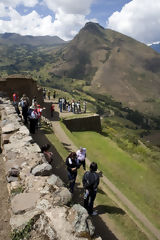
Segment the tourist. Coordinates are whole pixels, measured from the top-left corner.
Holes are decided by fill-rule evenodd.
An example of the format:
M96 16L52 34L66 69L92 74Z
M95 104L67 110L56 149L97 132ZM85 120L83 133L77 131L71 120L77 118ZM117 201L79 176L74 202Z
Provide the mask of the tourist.
M43 109L44 109L46 108L41 108L41 107L38 103L37 107L38 119L38 127L41 127L41 118Z
M47 94L48 96L48 100L50 100L50 97L51 93L49 89Z
M53 117L53 114L55 110L55 105L53 104L51 104L51 108L50 109L51 113L51 117Z
M53 95L53 99L57 98L56 97L56 91L54 89Z
M17 103L18 101L18 95L15 93L13 93L13 105Z
M98 168L96 163L94 162L93 161L90 165L90 171L85 172L85 173L82 180L83 185L84 189L84 206L90 215L97 215L97 212L95 211L93 211L93 207L95 198L96 198L97 188L99 184L99 176L97 172L96 174L97 168Z
M86 148L84 148L80 147L79 151L78 149L76 153L77 155L77 162L80 168L81 165L83 165L83 169L86 170L86 165L85 161L86 155Z
M30 122L30 133L35 134L36 125L37 127L38 125L38 121L39 113L38 113L36 108L34 108L31 113L29 118Z
M44 155L46 160L50 165L52 163L53 159L53 153L51 152L49 152L50 146L50 144L45 144L41 147L41 151Z
M36 109L37 105L37 99L35 95L34 98L32 100L32 107L33 105Z
M22 110L22 114L24 121L25 125L26 124L28 123L27 118L28 114L29 100L29 98L25 95L27 94L23 94L23 95L20 101L19 105L21 106Z
M77 156L75 152L71 152L67 158L66 159L66 163L68 175L69 181L69 190L72 194L74 190L74 187L77 175L78 164L77 163Z
M86 101L84 101L83 104L83 112L86 113Z
M47 89L43 88L43 98L46 99L46 90Z

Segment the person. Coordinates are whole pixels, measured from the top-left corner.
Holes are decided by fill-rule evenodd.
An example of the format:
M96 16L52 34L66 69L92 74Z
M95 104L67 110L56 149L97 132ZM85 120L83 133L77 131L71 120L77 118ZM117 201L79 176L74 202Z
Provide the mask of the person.
M30 133L35 134L35 130L37 125L38 125L38 119L39 113L38 113L36 108L32 110L31 114L29 120L30 118Z
M86 112L86 101L84 101L83 104L83 110L85 114Z
M44 155L46 160L50 165L52 163L53 159L53 153L51 152L49 152L50 146L50 144L45 144L41 147L41 151Z
M50 90L48 90L48 100L50 100L50 96L51 94Z
M86 170L86 165L85 161L86 155L86 148L84 148L80 147L79 151L78 149L76 153L77 155L77 160L79 167L82 165L83 165L83 169Z
M32 106L37 107L37 99L35 95L34 98L32 100Z
M66 159L66 163L68 175L69 183L69 190L72 194L74 190L74 187L77 175L78 164L77 163L77 157L76 152L71 152L67 158Z
M51 104L51 108L50 109L51 113L51 117L53 117L53 114L55 109L55 105L53 104Z
M99 176L96 172L98 168L97 163L93 162L90 165L90 171L85 172L84 177L83 175L82 181L84 189L84 206L90 215L97 215L97 212L95 211L93 211L93 207L95 198L96 198L97 188L99 184Z
M41 108L41 107L38 103L37 107L38 119L38 127L41 127L41 119L43 108Z
M16 104L18 101L18 95L15 93L13 93L13 104Z
M23 95L20 101L19 105L21 106L22 110L22 115L24 119L24 123L27 124L28 123L27 119L28 115L29 99L26 95L27 94L23 94Z
M56 97L56 91L54 89L53 96L54 100Z
M46 99L46 90L47 89L43 88L43 99Z

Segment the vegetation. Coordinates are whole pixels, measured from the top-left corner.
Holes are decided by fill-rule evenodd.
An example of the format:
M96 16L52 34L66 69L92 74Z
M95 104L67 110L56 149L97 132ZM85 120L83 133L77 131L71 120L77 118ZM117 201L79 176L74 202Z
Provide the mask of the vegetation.
M114 228L124 236L124 239L135 240L139 239L143 240L147 240L147 239L144 233L143 233L138 229L136 225L124 211L113 201L103 192L103 188L106 188L106 186L103 186L102 189L100 188L97 195L96 202L97 207L101 209L99 210L108 214L104 215L106 216L106 221L110 221L113 226L114 224ZM52 131L51 133L50 129L47 130L48 126L44 124L41 130L47 132L46 134L47 137L51 144L53 144L56 148L59 153L60 153L61 157L65 160L68 154L68 152L65 148L63 144L59 142L59 141ZM84 172L81 168L78 172L78 176L77 180L81 185L81 180ZM71 134L64 126L63 127L68 134ZM131 237L130 233L133 232L133 233ZM88 154L88 150L87 148L87 152ZM68 136L71 137L70 135Z
M30 238L30 232L32 231L34 223L34 221L32 218L25 226L22 230L14 230L11 234L11 240L19 240L26 239L26 240Z
M22 193L24 190L22 186L20 186L16 188L11 190L11 195L14 196L17 194Z

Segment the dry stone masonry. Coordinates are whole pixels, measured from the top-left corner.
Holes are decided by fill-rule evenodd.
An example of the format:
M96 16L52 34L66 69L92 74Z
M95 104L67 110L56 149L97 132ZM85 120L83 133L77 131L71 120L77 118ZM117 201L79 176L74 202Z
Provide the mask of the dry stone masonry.
M12 236L18 236L19 232L23 235L29 228L30 239L69 240L76 240L93 239L92 237L94 233L94 227L92 224L87 212L81 205L77 204L69 208L69 204L71 201L71 193L64 186L64 184L60 178L52 173L52 166L46 162L44 155L42 154L38 145L33 140L26 126L22 124L21 120L16 113L14 108L8 99L0 96L1 130L1 146L3 159L5 162L6 178L10 199L11 214L10 223L12 231ZM19 239L26 239L22 237Z

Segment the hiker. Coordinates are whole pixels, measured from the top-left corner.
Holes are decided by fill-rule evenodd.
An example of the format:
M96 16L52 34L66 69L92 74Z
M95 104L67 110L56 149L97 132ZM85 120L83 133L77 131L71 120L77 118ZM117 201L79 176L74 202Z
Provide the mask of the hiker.
M54 89L53 95L53 99L57 98L56 97L56 91Z
M43 99L46 99L46 90L47 89L43 88Z
M47 94L48 96L48 100L50 100L51 91L50 93L49 89Z
M71 152L67 158L66 159L66 163L68 175L69 181L69 190L72 194L73 192L75 183L77 175L78 164L77 163L77 156L75 152Z
M61 113L62 111L63 106L62 103L62 98L59 98L59 107Z
M42 107L38 104L37 106L38 120L38 127L41 127L41 120L42 112L44 108L40 108Z
M25 125L26 124L28 123L27 118L28 114L29 100L29 98L25 95L27 94L23 94L23 95L20 101L19 105L21 106L22 110L22 114L24 121Z
M79 151L78 149L76 153L77 155L77 162L80 168L81 165L83 165L83 169L86 170L86 165L85 161L86 155L86 148L84 148L80 147Z
M32 106L37 107L37 99L35 95L34 98L32 100Z
M44 155L46 160L50 165L52 163L53 159L53 153L51 152L49 152L50 146L50 144L45 144L41 147L41 151Z
M51 108L50 109L51 113L51 117L53 117L53 114L55 110L55 105L53 104L51 104Z
M15 93L13 93L13 105L17 103L18 101L18 95Z
M83 104L83 112L86 113L86 101L84 101Z
M99 184L99 177L98 173L96 173L98 166L97 168L97 163L93 162L90 165L90 171L85 172L85 173L82 180L83 185L84 189L84 206L90 215L97 215L97 212L95 211L93 211L93 207L95 198L96 198L97 188Z
M31 113L29 118L30 122L30 133L35 134L36 125L37 127L38 125L38 121L39 113L38 113L36 108L34 108Z

